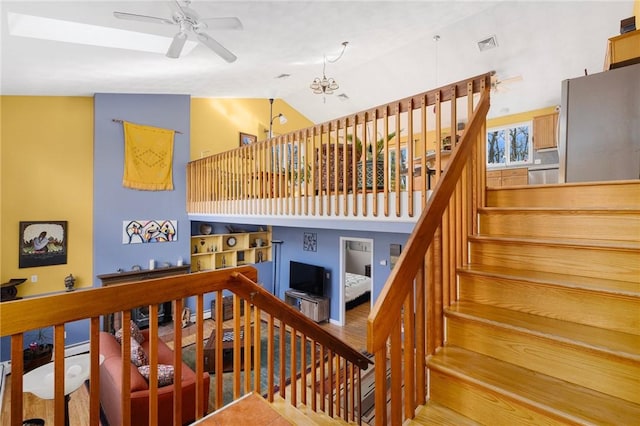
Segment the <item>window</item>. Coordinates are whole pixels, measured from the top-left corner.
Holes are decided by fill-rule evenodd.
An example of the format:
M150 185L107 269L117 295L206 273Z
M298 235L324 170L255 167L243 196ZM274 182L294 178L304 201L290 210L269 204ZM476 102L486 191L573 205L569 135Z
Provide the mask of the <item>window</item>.
M518 164L526 164L531 162L532 154L531 129L531 123L527 122L498 128L489 129L487 133L487 166L506 166Z

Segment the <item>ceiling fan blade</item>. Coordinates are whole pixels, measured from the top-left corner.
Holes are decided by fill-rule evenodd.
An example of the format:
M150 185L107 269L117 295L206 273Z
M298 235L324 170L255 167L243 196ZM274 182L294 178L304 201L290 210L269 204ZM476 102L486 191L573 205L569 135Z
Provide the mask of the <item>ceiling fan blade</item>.
M240 20L236 17L216 17L214 18L202 18L198 21L205 24L207 28L218 30L242 30L243 26Z
M151 16L134 14L123 12L119 12L115 11L113 13L115 17L121 19L139 21L156 23L165 24L170 24L172 25L176 23L173 20L159 17L155 17Z
M172 58L177 58L179 57L186 42L188 37L186 33L182 32L178 32L174 37L172 42L166 54L167 57Z
M214 39L210 37L205 33L197 33L197 36L200 41L220 56L226 61L230 63L236 61L237 57Z
M190 1L185 2L185 5L183 9L183 7L178 0L174 0L174 7L177 12L184 16L188 15L187 14L186 9L190 12L194 13L195 14L194 18L198 19L197 13L193 10L189 8Z
M520 81L524 80L523 79L521 75L517 75L515 76L501 80L499 80L500 84L508 84Z

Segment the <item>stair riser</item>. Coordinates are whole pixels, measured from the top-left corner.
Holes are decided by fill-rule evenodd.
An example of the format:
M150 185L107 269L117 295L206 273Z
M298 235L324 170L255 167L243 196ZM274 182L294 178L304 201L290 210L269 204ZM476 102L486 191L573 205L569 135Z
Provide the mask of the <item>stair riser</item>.
M471 240L471 263L516 269L524 267L529 270L607 279L636 282L640 279L640 255L637 250L613 249L606 249L572 246L564 246L541 244L516 243L493 240L489 241Z
M567 342L560 342L514 330L449 316L447 324L447 340L449 345L457 346L573 383L635 403L640 403L640 364L634 361L575 346Z
M461 380L431 368L430 372L430 399L462 414L482 424L495 426L532 425L566 425L566 422L562 422L524 405L507 397Z
M640 214L613 214L580 212L576 213L566 212L516 211L492 211L480 213L480 231L481 235L500 236L520 236L525 237L573 239L584 238L600 240L635 241L640 241Z
M460 300L480 303L577 323L633 334L640 334L640 298L625 295L609 294L577 288L569 288L560 286L542 285L525 281L517 281L495 277L490 277L465 273L460 275Z
M621 181L598 185L577 184L573 185L544 185L536 187L529 187L487 190L487 206L494 207L538 207L567 208L595 208L618 209L640 209L640 183L633 181L623 182Z

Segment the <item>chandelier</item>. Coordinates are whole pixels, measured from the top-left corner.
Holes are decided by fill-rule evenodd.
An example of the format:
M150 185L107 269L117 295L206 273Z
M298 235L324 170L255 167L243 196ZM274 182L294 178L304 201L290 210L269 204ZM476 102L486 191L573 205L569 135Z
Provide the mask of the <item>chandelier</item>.
M323 69L323 75L322 79L316 77L311 84L310 87L312 89L314 94L331 94L340 87L339 86L334 78L327 78L324 72L324 66Z
M327 59L326 55L324 56L323 61L323 69L322 78L317 77L311 82L310 87L314 94L330 95L340 87L334 78L326 78L326 62L333 63L338 61L342 56L345 50L348 43L346 41L342 43L343 47L341 53L334 59Z

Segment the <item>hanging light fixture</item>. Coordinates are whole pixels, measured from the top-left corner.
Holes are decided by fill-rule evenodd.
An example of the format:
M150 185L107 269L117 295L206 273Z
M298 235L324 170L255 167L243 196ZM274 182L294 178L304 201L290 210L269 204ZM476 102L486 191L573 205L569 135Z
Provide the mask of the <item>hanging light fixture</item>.
M328 79L325 74L326 64L326 56L325 58L323 68L323 75L322 79L316 77L311 84L310 87L313 91L314 94L331 94L340 87L339 86L334 78Z
M325 54L323 61L323 69L322 78L316 77L312 82L310 86L314 94L330 95L340 87L334 78L326 78L326 62L333 63L338 61L343 55L345 50L348 43L347 41L341 43L343 47L341 53L334 60L327 59Z

